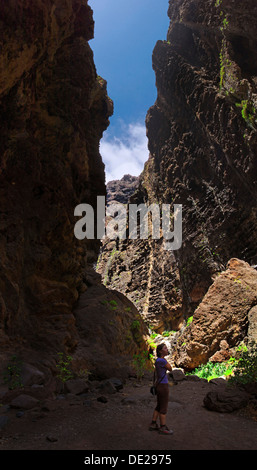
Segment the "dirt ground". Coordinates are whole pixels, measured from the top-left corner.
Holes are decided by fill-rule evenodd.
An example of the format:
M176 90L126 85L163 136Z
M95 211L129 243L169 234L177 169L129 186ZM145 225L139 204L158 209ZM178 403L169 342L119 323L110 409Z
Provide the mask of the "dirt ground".
M145 379L141 384L130 378L122 389L113 394L105 394L106 402L97 401L102 394L96 389L83 396L77 396L69 394L65 397L61 396L54 400L47 400L38 407L31 410L23 411L12 408L6 409L2 407L0 415L8 417L8 422L0 432L0 450L110 450L170 450L257 450L257 418L246 409L230 413L218 413L207 410L203 405L203 399L207 392L214 389L217 385L205 382L182 381L176 384L170 384L170 399L167 417L167 423L174 432L171 436L164 436L148 429L156 399L149 393L150 381Z

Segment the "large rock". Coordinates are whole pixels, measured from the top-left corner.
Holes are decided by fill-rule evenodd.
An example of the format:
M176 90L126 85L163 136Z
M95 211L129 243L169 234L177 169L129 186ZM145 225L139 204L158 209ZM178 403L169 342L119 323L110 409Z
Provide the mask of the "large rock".
M249 323L248 332L248 336L249 342L253 341L257 343L257 305L251 308L251 309L248 313L248 319Z
M229 389L218 391L212 391L207 394L204 399L204 406L211 411L214 411L224 413L228 413L242 408L246 406L249 400L249 395L246 393L236 389Z
M165 250L165 240L136 240L132 242L128 240L118 242L106 239L104 240L98 263L98 272L101 273L103 281L107 287L117 290L127 296L134 304L137 308L147 324L156 331L162 332L165 330L176 330L183 324L182 305L182 299L180 286L179 275L174 255L175 253Z
M211 358L215 360L214 354L219 350L223 358L228 359L229 355L229 349L233 348L239 344L247 335L251 324L251 314L249 317L249 312L253 311L253 305L257 305L257 271L249 266L246 262L236 259L231 259L228 264L228 269L220 274L209 289L203 300L194 313L192 323L184 330L180 336L175 354L175 361L181 367L188 369L192 369L206 362Z
M39 400L38 400L32 396L24 394L20 394L11 401L10 405L14 408L26 409L26 410L34 408L40 403Z
M27 363L23 363L21 367L21 373L20 371L21 377L21 382L23 386L41 385L43 384L45 380L45 376L43 372L42 372L32 365Z
M0 415L0 430L1 430L7 425L9 421L9 417L7 416L2 415L1 417Z
M84 379L80 378L75 378L77 379L71 379L65 382L65 390L70 393L77 395L79 395L88 392L89 388L89 387L87 383Z
M75 309L74 314L76 321L76 325L79 332L78 343L73 355L73 364L74 368L78 373L81 368L91 372L90 378L107 379L115 376L123 380L130 375L133 369L133 356L144 354L146 359L146 367L147 365L147 353L146 340L148 331L140 316L138 311L131 301L119 292L108 289L100 283L100 276L95 273L95 277L99 277L99 282L92 283L80 297Z

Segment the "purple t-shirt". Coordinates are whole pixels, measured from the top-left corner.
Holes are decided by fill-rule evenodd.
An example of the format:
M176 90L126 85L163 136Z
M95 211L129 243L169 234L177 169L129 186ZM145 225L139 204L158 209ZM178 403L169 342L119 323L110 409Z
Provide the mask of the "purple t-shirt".
M167 370L165 366L167 363L166 359L162 358L157 358L155 363L156 373L156 378L157 383L168 383L168 378L167 373L166 375Z

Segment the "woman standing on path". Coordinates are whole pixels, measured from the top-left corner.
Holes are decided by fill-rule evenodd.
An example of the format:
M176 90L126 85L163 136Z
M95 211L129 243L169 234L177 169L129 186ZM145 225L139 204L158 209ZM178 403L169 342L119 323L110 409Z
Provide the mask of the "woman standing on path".
M172 372L172 368L165 358L169 353L166 345L163 343L158 345L156 350L157 358L155 363L157 390L157 405L154 411L152 421L150 425L149 430L158 430L162 434L173 434L173 431L169 429L166 425L166 416L168 408L169 391L169 387L167 374L167 370ZM157 422L158 416L160 420L160 428L157 423Z

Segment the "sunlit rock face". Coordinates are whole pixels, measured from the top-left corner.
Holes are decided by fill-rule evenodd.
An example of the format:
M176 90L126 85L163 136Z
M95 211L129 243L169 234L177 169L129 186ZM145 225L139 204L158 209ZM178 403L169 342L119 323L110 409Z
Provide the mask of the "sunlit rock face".
M103 283L109 288L117 290L130 299L137 308L148 327L157 331L176 330L183 324L182 307L182 301L179 274L174 253L166 249L165 241L162 236L156 240L150 236L146 239L140 239L138 234L138 239L133 240L129 239L129 230L127 230L127 238L123 240L107 238L108 236L103 239L99 257L97 263L97 272L101 274ZM126 175L121 180L113 181L107 184L107 200L110 205L117 204L124 205L127 209L127 221L129 229L129 213L130 203L138 206L143 203L146 207L152 202L157 202L149 197L152 186L148 185L149 193L142 187L141 174L139 178ZM149 223L149 235L151 232L151 223ZM169 215L173 216L173 206ZM138 220L138 232L140 227Z
M257 5L250 0L240 7L237 1L210 1L170 1L168 13L171 21L166 41L158 41L153 53L153 66L155 71L158 96L155 105L148 111L146 122L151 156L143 176L143 181L151 178L151 191L158 200L183 204L183 247L174 253L177 261L183 293L183 309L186 316L196 307L212 281L213 275L224 268L229 259L235 256L250 263L256 263L256 230L257 226L256 207L257 101L256 32Z
M189 370L204 364L209 360L213 362L221 362L229 360L230 357L234 357L236 353L235 347L243 340L248 339L249 344L257 339L256 331L257 311L256 313L257 297L257 271L244 261L233 258L228 262L227 269L218 275L208 290L202 301L194 313L192 321L181 333L177 339L177 344L174 353L174 357L176 362L179 366Z
M248 0L242 5L232 0L177 0L169 2L168 14L171 21L166 40L157 42L153 52L153 66L156 76L157 100L147 113L146 124L150 156L139 179L138 187L129 201L139 204L143 202L176 204L183 204L183 243L181 249L171 253L164 250L163 240L156 241L152 240L123 241L116 245L113 241L103 249L98 269L107 285L116 288L127 295L138 307L145 320L158 331L169 329L179 329L200 303L217 273L223 271L230 258L237 257L251 264L257 264L256 251L257 208L256 204L257 144L257 46L257 4L252 0Z

